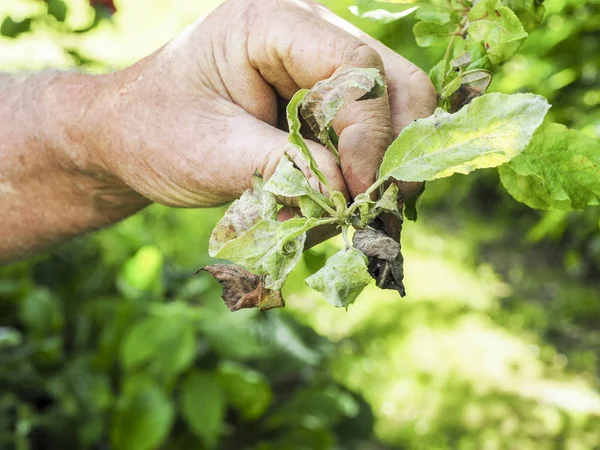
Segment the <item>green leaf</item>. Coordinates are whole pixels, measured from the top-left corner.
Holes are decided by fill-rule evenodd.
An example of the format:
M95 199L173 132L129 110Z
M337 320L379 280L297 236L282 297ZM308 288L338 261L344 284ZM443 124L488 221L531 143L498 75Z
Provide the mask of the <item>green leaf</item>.
M214 257L225 244L229 241L240 237L261 220L266 219L275 219L277 215L277 206L275 197L269 192L264 189L265 183L260 175L255 174L253 178L253 189L245 191L240 198L231 204L220 221L216 225L212 232L209 243L209 254Z
M321 206L308 196L304 195L299 197L298 200L299 205L302 215L306 218L318 218L322 217L325 211ZM327 201L326 197L322 196L326 199Z
M526 31L531 31L537 27L543 20L545 9L540 0L502 0L502 3L513 11L519 19Z
M559 124L545 123L536 132L528 147L508 164L499 168L502 182L511 195L532 208L569 210L578 209L600 204L600 141Z
M417 44L421 47L427 47L445 42L455 30L456 26L453 24L441 24L433 22L418 22L413 28L413 32Z
M19 317L28 332L35 337L44 337L57 334L63 329L65 321L61 303L59 299L52 295L50 291L43 288L37 288L26 295L19 305Z
M422 187L416 194L404 201L404 216L409 220L416 222L418 218L418 211L421 199L421 197L424 192L426 188L426 183L423 183Z
M149 377L141 375L127 380L114 412L111 430L112 447L116 450L151 450L160 448L170 432L174 417L174 410L167 396Z
M143 318L134 324L125 338L122 345L120 355L121 364L127 372L142 370L155 375L169 379L179 374L191 365L195 356L195 338L192 325L189 321L181 320L181 315L171 316L151 316Z
M48 10L48 14L54 17L59 22L63 22L65 21L68 9L64 1L62 0L47 0Z
M424 2L419 5L419 8L416 13L416 19L420 21L429 22L445 25L451 22L457 24L459 23L460 19L457 13L447 4L442 3L438 4L426 3Z
M301 89L293 96L288 105L286 110L289 133L289 142L296 146L308 163L311 170L324 185L329 188L328 182L326 178L319 168L317 163L305 142L301 134L301 123L299 117L299 109L302 102L309 92L307 89Z
M216 256L220 258L229 260L259 274L266 275L265 288L278 291L283 285L286 278L298 261L302 253L307 230L319 224L317 219L294 218L284 222L278 222L274 220L262 220L242 236L236 239L229 241L222 246Z
M510 9L497 3L497 0L486 0L478 3L469 13L469 17L470 23L468 27L469 36L474 40L478 42L482 42L487 50L487 54L493 64L499 64L507 60L515 53L519 46L521 41L528 35L518 18Z
M247 420L255 420L263 416L272 401L273 395L271 388L267 379L262 373L232 362L225 362L220 365L217 372L217 378L225 392L229 403L241 413L243 418Z
M324 144L329 144L331 123L345 102L349 100L348 94L352 92L353 100L368 98L377 98L386 95L386 87L385 82L378 69L371 68L355 68L342 71L325 80L318 82L303 99L301 110L302 115L320 141Z
M21 21L15 21L10 17L6 17L5 19L0 27L0 35L10 38L17 38L20 34L29 32L31 29L32 18L27 18Z
M431 69L429 73L429 77L433 84L436 90L439 94L442 90L445 84L449 66L447 59L442 59ZM451 71L456 76L458 72Z
M331 304L337 307L346 307L355 301L358 296L367 285L371 282L372 278L368 273L367 264L367 258L358 250L351 248L340 251L330 258L329 258L325 266L320 270L306 279L306 283L313 289L323 294L326 300Z
M380 180L390 177L403 181L426 181L449 176L455 173L466 174L476 169L501 165L520 153L527 145L534 132L539 126L550 106L544 98L531 94L517 94L509 95L494 93L476 98L473 102L454 114L449 114L438 108L433 115L425 119L418 120L406 127L386 152L380 170Z
M193 432L204 444L207 448L216 448L223 426L224 417L226 408L226 399L225 394L217 378L211 374L194 371L187 376L182 382L180 390L180 396L181 412L184 419Z

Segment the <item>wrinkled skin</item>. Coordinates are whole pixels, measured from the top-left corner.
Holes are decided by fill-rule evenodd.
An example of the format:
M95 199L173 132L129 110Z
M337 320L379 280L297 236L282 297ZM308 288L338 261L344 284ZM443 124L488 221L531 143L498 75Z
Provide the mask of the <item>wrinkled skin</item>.
M403 127L418 118L430 115L436 104L436 94L427 76L411 63L310 0L230 0L182 32L178 37L151 55L126 69L98 77L78 74L35 75L17 83L10 77L0 76L0 92L5 100L0 110L0 150L9 173L5 185L4 209L11 212L0 227L0 234L12 237L0 244L0 261L31 253L60 240L116 222L152 202L179 207L206 207L220 204L238 197L250 186L255 169L268 179L275 169L283 151L289 152L308 176L306 164L287 140L287 133L277 128L279 109L300 88L307 88L341 70L353 67L377 67L385 74L389 96L345 105L332 124L339 137L341 169L325 147L313 142L310 147L332 187L350 197L363 192L373 181L385 150ZM314 178L309 179L313 186L325 191ZM404 185L405 192L416 189L411 185ZM46 182L38 182L43 170ZM16 107L22 111L18 116L13 114ZM34 99L43 99L33 106Z

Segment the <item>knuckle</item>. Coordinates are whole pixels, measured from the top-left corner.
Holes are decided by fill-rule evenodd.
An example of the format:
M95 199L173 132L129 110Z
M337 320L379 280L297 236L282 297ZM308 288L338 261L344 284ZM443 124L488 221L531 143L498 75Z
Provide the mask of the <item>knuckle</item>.
M353 67L361 67L376 68L380 70L383 75L384 71L384 66L383 61L380 55L377 51L366 44L358 40L355 42L347 46L344 58L344 64Z

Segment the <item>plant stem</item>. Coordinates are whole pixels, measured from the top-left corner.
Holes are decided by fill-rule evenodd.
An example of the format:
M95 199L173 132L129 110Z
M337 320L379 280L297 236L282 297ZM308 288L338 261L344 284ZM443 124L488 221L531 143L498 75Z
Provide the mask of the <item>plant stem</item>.
M351 247L348 236L348 225L343 225L341 226L342 234L346 247L346 250L350 249Z
M374 182L365 192L365 193L369 195L369 196L385 182L387 178L385 178L381 177Z
M329 150L331 151L335 158L338 165L338 166L341 165L340 156L339 152L331 140L328 140L326 145Z
M312 193L309 193L308 196L326 211L329 215L334 216L336 215L336 211L329 205L316 195L312 195Z

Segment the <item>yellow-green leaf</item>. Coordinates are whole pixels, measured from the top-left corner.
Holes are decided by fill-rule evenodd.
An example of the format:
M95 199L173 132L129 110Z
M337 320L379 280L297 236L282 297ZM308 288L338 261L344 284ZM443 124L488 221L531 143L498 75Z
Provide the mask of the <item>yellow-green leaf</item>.
M477 169L498 166L508 161L520 153L528 144L534 132L540 125L550 106L544 98L531 94L517 94L509 95L494 93L479 97L456 113L450 114L438 108L432 116L414 122L407 127L387 150L380 169L380 179L391 177L403 181L426 181L449 176L455 173L466 174Z

